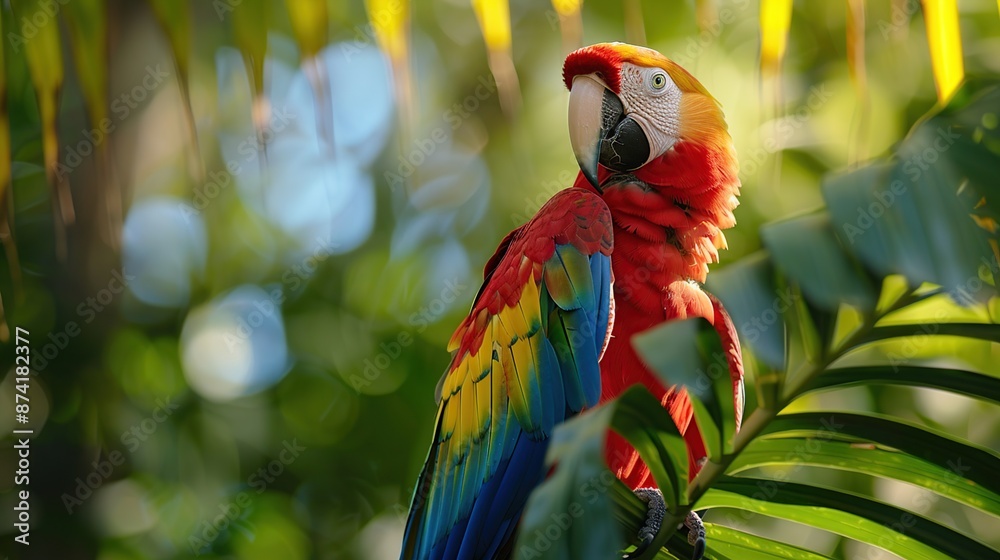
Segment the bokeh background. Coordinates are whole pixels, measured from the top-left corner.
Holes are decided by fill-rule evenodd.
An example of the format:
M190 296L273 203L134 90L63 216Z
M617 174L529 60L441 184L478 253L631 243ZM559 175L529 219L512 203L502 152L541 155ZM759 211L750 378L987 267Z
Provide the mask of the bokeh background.
M12 164L11 212L18 260L8 250L0 267L0 287L9 331L2 344L3 364L13 364L13 327L29 329L35 373L31 382L32 524L30 549L12 543L12 479L0 478L0 546L10 558L102 558L388 559L397 557L410 493L430 439L435 409L433 389L449 358L444 345L478 290L482 267L503 235L529 218L554 192L570 185L578 171L568 142L561 62L571 47L618 39L651 46L682 64L705 84L724 107L741 162L742 198L721 265L759 249L760 224L819 207L821 176L886 153L937 100L921 6L916 0L862 1L865 26L849 18L845 2L796 2L780 73L762 76L758 1L587 1L575 16L560 2L510 1L510 50L490 50L478 14L466 0L327 2L323 41L302 40L286 3L219 0L186 4L190 28L178 34L168 2L108 1L106 24L108 104L103 130L87 110L92 71L74 68L74 43L62 41L65 72L58 109L59 164L76 212L63 251L46 170L41 106L18 40L26 12L3 10ZM826 406L888 412L995 449L1000 443L1000 418L986 404L901 388L860 388L823 395ZM959 17L966 74L1000 74L1000 18L993 0L961 0ZM888 485L877 492L997 545L1000 534L946 500ZM828 553L876 558L882 553L830 539ZM379 34L408 12L409 40L396 43ZM13 401L13 369L6 369L0 387L5 412ZM0 471L12 473L16 458L11 445L0 446ZM68 6L55 1L64 36L72 32ZM789 525L786 540L809 539L811 533ZM0 431L15 429L13 414L3 413ZM267 17L240 22L251 9ZM979 367L995 369L986 352Z

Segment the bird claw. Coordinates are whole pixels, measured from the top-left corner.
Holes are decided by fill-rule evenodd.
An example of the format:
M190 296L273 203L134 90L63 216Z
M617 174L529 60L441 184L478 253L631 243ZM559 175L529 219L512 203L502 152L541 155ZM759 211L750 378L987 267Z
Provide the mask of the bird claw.
M645 523L638 533L639 543L636 548L632 553L624 555L623 559L633 559L642 555L651 544L662 525L666 512L666 506L661 493L657 488L638 488L634 492L638 498L648 504L647 514Z
M634 551L623 556L624 560L635 559L642 555L652 543L662 524L667 512L666 506L660 490L653 488L640 488L633 491L640 499L648 504L646 521L643 527L638 531L639 543ZM687 529L687 542L694 547L693 560L702 560L706 547L705 528L700 516L692 511L687 514L684 523L677 529Z
M698 514L691 510L687 515L683 525L688 531L687 539L689 544L694 547L693 560L700 560L704 555L706 544L706 534L703 522Z

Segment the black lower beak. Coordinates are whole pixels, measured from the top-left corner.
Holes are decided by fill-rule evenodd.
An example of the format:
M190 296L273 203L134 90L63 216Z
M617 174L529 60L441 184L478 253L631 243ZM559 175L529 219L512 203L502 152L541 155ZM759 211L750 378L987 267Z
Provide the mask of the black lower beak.
M599 188L597 174L598 164L617 172L625 172L637 169L649 161L650 145L647 137L638 122L626 115L621 100L600 81L591 75L575 77L570 97L570 139L579 164L583 173L595 188Z
M649 159L650 147L647 137L638 123L630 117L625 117L623 106L619 98L609 90L605 90L602 103L602 135L598 162L611 170L622 172L631 171L640 167Z

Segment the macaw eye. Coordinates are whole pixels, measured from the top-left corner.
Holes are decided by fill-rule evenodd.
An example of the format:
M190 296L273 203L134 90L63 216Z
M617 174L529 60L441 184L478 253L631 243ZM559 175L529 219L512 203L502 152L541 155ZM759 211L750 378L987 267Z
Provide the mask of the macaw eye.
M660 90L664 88L666 84L666 78L665 74L661 73L657 73L652 75L651 82L652 88L656 90Z

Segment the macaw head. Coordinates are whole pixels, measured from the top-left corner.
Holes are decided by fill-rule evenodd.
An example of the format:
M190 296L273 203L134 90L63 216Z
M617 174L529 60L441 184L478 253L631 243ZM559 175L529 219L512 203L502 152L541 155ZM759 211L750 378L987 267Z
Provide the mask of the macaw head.
M583 175L597 190L602 190L599 180L599 164L611 173L601 172L602 176L633 174L652 184L658 184L656 174L648 171L661 166L674 148L682 144L697 145L705 153L723 154L733 167L730 183L738 184L731 141L720 106L704 87L683 68L654 50L622 43L602 43L577 50L567 56L562 76L570 91L569 112L570 141Z

